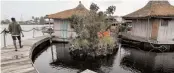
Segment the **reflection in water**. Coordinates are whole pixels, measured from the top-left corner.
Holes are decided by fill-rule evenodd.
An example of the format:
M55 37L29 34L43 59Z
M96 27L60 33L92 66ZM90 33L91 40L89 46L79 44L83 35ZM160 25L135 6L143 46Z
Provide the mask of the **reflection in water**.
M131 49L130 52L130 54L125 56L125 57L122 58L121 62L121 66L125 69L135 69L133 70L138 71L142 73L174 73L174 53L161 53L147 52L135 50Z
M69 53L69 44L60 43L56 43L49 47L48 48L48 49L39 54L34 63L36 67L40 73L75 73L80 72L86 69L89 69L95 71L99 73L173 73L174 71L174 53L156 53L146 52L129 48L122 48L124 47L119 48L119 49L116 54L103 58L102 58L95 60L87 60L89 59L81 60L75 60L72 58L71 57Z
M108 71L110 66L111 67L113 63L114 59L113 61L114 56L109 56L105 58L94 60L87 60L87 59L82 61L80 60L76 60L72 59L72 58L69 53L69 44L59 44L55 45L57 49L56 48L57 56L56 54L57 58L56 61L52 62L51 65L56 66L60 66L67 67L73 69L78 69L79 71L79 72L84 70L87 69L93 70L98 72L100 73L104 73L106 72L102 71L103 70L99 68L103 68L104 69L109 68L107 69Z

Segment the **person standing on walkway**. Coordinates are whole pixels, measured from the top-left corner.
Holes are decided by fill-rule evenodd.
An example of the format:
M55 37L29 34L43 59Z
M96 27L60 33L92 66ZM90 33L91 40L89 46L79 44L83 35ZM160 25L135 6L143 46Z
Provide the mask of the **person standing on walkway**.
M23 38L25 36L23 35L21 26L16 22L15 18L11 18L12 22L11 24L10 22L8 29L12 37L14 46L15 47L15 51L17 51L16 38L18 39L20 48L24 47L21 45L21 33Z

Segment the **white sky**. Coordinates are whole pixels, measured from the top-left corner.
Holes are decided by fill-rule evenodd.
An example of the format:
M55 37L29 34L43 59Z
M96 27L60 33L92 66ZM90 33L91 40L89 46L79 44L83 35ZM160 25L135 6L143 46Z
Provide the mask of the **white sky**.
M23 20L27 20L31 19L32 16L36 16L40 17L41 16L46 16L44 15L55 13L64 10L70 9L76 7L79 3L80 0L47 0L39 0L35 1L30 0L8 1L6 0L7 1L2 0L4 1L1 1L1 19L11 19L9 18L14 17L18 20L17 21L21 20L21 16ZM83 5L87 8L89 9L89 7L92 2L96 3L99 7L101 11L105 11L107 8L107 7L112 5L116 6L116 10L114 14L114 15L121 16L125 15L143 7L149 0L81 0ZM173 4L174 6L174 0L168 0L172 6Z

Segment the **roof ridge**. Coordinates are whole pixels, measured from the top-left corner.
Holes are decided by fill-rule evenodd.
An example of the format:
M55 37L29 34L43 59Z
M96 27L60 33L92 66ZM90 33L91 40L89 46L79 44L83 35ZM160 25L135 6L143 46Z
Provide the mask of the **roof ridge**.
M85 6L80 2L82 1L79 1L79 5L74 9L86 9Z

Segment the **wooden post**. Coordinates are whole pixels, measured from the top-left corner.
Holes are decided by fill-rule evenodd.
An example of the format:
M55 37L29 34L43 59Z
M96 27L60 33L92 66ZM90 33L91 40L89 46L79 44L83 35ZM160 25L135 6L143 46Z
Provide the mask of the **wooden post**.
M49 17L49 26L51 29L50 19ZM51 32L49 31L50 36L51 36Z
M51 44L51 48L52 58L53 63L54 61L54 57L53 48Z
M3 35L4 33L3 37L4 35L4 47L6 47L6 37L5 39L6 33L6 29L4 29Z
M33 28L33 37L34 39L35 28Z
M51 29L50 19L49 17L49 25Z
M149 29L149 17L148 20L147 31L148 35L147 33L147 38L149 41L150 36Z
M43 35L44 35L43 29L42 31Z
M52 43L52 39L51 32L52 31L48 30L48 32L50 36L50 45ZM51 30L50 18L49 19L49 30L50 28Z
M50 44L52 44L52 37L50 35Z
M54 57L53 48L51 44L52 44L52 40L51 31L48 30L48 32L50 35L50 43L51 47L52 59L53 63L54 61ZM49 26L50 28L48 29L51 29L50 18L49 19ZM44 36L44 33L43 34Z

